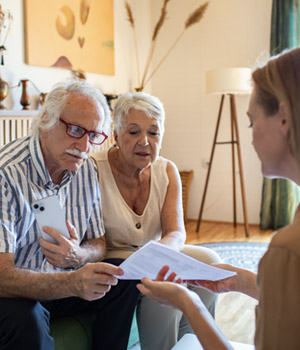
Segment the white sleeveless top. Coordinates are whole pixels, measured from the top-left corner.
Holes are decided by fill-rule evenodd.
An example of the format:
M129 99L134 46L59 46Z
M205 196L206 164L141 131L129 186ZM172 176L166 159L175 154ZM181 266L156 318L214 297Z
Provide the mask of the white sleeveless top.
M130 254L136 250L136 247L141 246L151 240L160 240L162 231L161 224L161 213L164 203L169 181L166 170L167 164L167 160L160 156L155 162L151 164L151 178L149 198L142 215L137 215L127 204L120 193L114 178L108 159L108 150L104 150L93 155L97 163L101 193L102 210L104 222L107 247L107 253L106 258L127 258Z

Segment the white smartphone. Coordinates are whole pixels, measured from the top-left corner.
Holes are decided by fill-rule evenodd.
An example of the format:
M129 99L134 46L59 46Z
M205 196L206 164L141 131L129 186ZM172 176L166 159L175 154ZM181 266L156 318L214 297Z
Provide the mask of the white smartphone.
M42 238L52 243L57 244L56 240L49 235L44 232L43 229L44 225L52 228L59 232L66 237L70 239L70 235L67 227L65 218L57 196L53 195L53 196L46 197L36 201L31 204L32 209L34 213L39 227L41 231Z

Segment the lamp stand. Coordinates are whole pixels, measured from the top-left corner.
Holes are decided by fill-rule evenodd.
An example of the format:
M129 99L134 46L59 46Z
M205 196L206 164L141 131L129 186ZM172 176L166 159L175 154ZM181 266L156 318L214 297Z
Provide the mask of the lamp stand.
M212 165L215 150L215 146L219 144L231 144L232 162L232 169L233 191L233 224L235 228L237 224L236 217L236 186L235 167L236 169L235 160L235 145L237 149L238 164L240 176L240 180L242 200L244 221L244 225L245 233L246 237L249 237L249 231L247 211L244 184L244 180L241 155L239 134L238 129L236 107L235 101L235 97L233 94L229 94L230 100L231 129L231 140L224 142L217 142L217 139L219 128L222 112L225 97L224 93L221 98L221 99L217 121L214 137L208 168L205 185L200 208L197 225L196 232L199 232L205 201L208 186Z

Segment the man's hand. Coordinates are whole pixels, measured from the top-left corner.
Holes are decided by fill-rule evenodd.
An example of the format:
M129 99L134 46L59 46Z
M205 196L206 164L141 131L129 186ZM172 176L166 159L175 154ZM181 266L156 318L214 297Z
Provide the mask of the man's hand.
M70 235L69 239L65 237L60 233L52 228L46 226L42 228L45 232L56 240L57 244L54 244L42 239L39 241L42 251L46 258L49 263L56 267L63 268L72 268L81 266L83 262L83 251L80 245L79 238L74 226L67 221L67 225Z
M72 290L72 294L77 297L90 301L102 298L111 288L111 286L115 286L118 282L117 276L122 276L124 273L122 269L116 266L106 263L90 263L92 264L87 264L81 268L73 272L72 273L71 283L70 283Z

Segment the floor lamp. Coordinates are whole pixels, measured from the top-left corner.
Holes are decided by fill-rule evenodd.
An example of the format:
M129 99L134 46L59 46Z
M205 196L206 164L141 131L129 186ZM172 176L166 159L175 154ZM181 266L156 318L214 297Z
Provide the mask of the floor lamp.
M243 174L239 135L235 99L235 95L242 94L250 94L251 90L251 68L226 68L206 72L206 89L207 93L217 94L221 94L221 99L217 121L214 137L204 189L201 202L196 231L199 232L205 201L212 165L215 148L216 145L225 144L231 144L232 162L233 199L233 224L236 228L236 179L235 170L236 166L235 161L235 148L236 146L240 178L245 233L246 237L249 237L249 230L248 221ZM222 112L224 100L227 95L230 100L231 140L224 142L217 142L219 128Z

